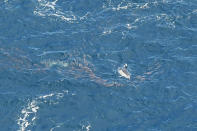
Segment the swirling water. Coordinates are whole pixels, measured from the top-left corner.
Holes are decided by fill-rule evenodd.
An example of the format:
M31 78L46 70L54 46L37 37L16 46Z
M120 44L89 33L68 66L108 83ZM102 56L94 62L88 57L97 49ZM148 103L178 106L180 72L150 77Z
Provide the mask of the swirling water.
M2 0L0 3L0 73L0 126L2 131L75 131L197 131L196 119L197 111L197 92L196 88L197 82L197 1L193 0L71 0ZM125 64L128 64L127 70L131 75L130 79L120 76L117 70Z

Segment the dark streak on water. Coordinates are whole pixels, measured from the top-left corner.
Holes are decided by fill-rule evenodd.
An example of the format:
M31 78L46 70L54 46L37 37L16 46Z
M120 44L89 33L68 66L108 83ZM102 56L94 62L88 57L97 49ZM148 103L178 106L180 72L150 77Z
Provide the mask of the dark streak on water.
M58 0L54 1L50 0L1 0L0 5L0 117L0 126L2 131L13 131L17 130L24 131L30 130L35 131L106 131L192 131L197 130L196 118L197 114L197 95L197 65L197 2L194 0L121 0ZM126 63L128 64L128 70L131 74L131 80L119 76L117 69Z

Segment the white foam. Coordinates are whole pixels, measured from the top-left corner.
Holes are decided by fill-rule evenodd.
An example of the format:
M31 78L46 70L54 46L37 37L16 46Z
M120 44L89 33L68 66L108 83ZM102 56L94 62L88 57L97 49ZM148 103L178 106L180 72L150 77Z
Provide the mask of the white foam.
M90 123L87 127L86 125L86 131L90 131L91 127Z
M27 102L27 106L22 109L20 113L18 120L17 118L17 123L19 126L19 127L18 131L26 131L29 126L33 126L37 118L37 113L40 108L39 106L41 103L45 103L51 99L49 99L47 98L53 97L57 98L55 99L57 100L64 97L64 94L68 94L70 92L67 90L63 90L62 92L56 93L52 93L44 95L42 95L34 99L28 103ZM49 102L53 104L58 104L58 102ZM55 127L57 127L61 126L59 125L57 126ZM27 130L30 131L30 129ZM72 92L71 95L72 97Z
M148 6L148 3L143 4L145 5L140 6L141 9L151 8Z
M29 103L28 102L28 106L23 109L22 110L21 112L22 116L18 118L20 119L17 120L17 123L19 126L20 127L18 131L25 131L28 126L31 125L32 125L32 124L36 119L36 112L37 112L39 108L37 104L37 101L34 100L32 101ZM34 117L30 120L32 121L28 121L28 116L29 118L30 114L34 114Z
M54 96L54 94L52 92L51 94L40 96L39 98L43 99Z
M137 24L138 24L139 27L139 24L149 23L150 22L157 21L156 27L157 26L165 26L169 28L175 28L175 22L172 17L166 14L161 13L159 14L158 14L146 16L136 18L134 22L130 24L134 26Z
M105 30L103 31L103 35L110 34L112 33L112 30L110 28L109 30Z
M87 120L87 124L84 124L80 125L82 126L82 130L90 131L91 127L91 125Z
M126 24L127 29L130 29L128 30L132 29L136 29L137 27L138 26L134 26L131 24Z
M112 10L115 11L126 10L130 8L135 7L135 9L142 9L151 8L147 5L150 3L141 3L143 4L135 3L131 3L121 2L121 3L116 6L117 7L112 7Z
M34 13L34 14L42 17L46 17L47 16L60 18L61 20L69 22L73 22L73 21L77 20L77 18L72 11L63 11L59 8L58 7L56 4L58 1L59 0L55 0L51 2L50 2L47 0L38 0L38 6L35 8Z
M51 67L56 65L59 66L64 67L68 67L68 63L63 61L57 60L45 60L40 63L47 65L46 66L50 68Z
M127 5L123 6L122 7L120 3L117 7L112 7L112 9L113 11L126 10L130 7L132 6L129 2Z
M51 128L50 131L52 131L56 128L60 128L64 123L58 123L56 126Z

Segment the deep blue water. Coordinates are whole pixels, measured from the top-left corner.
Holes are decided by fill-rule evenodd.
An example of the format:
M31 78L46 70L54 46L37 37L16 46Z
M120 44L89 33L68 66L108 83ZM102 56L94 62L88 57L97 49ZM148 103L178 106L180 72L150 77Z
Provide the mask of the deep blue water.
M0 0L0 131L52 131L197 131L197 0ZM123 68L126 63L128 66L126 70L130 75L130 80L119 74L118 70Z

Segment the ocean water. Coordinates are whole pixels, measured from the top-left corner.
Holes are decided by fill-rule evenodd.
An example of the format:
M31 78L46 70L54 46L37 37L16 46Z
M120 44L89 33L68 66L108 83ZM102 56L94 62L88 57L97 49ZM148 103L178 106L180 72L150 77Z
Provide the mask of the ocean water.
M197 127L197 0L0 0L0 131L196 131ZM126 70L129 76L127 78L118 70ZM128 68L123 68L126 63Z

